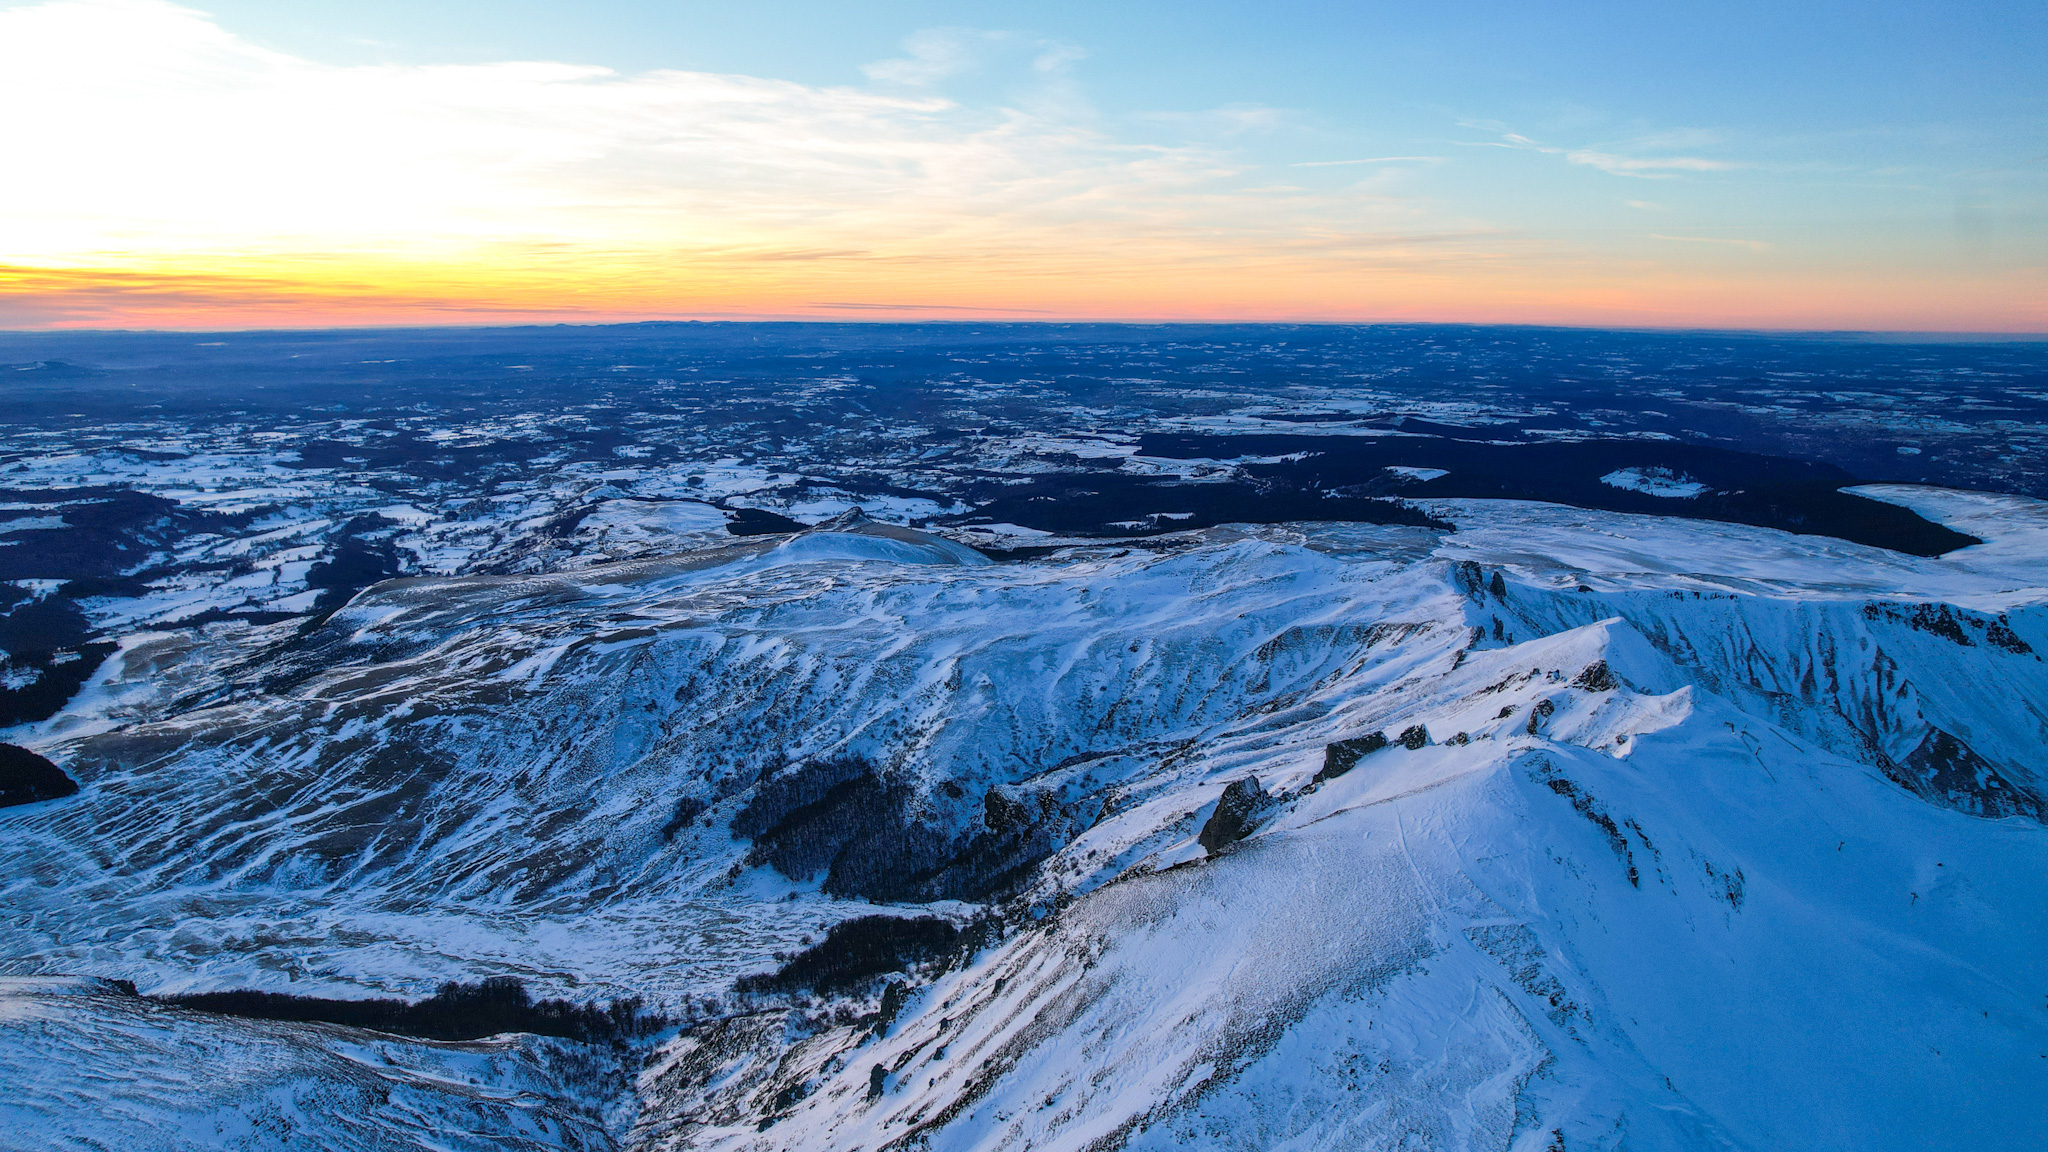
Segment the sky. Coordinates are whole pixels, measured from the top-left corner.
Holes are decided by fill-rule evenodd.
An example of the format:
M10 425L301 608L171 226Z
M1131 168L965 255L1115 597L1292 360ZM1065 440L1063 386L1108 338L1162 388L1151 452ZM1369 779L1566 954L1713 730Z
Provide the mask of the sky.
M0 328L223 328L715 318L1432 321L1649 327L2048 332L2048 5L2033 3L1418 3L1184 0L1056 2L580 0L197 0L0 1Z

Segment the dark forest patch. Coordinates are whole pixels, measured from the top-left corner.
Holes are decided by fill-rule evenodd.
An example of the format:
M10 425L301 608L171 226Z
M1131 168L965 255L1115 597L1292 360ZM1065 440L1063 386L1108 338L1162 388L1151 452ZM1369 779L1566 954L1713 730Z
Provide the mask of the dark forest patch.
M933 799L902 781L892 779L865 760L850 757L810 761L783 770L763 781L732 823L733 832L754 841L748 862L768 865L792 879L807 881L823 876L822 889L829 893L881 901L982 900L1014 888L1086 823L1092 808L1064 803L1048 791L1012 795L998 788L984 795L978 821L963 798L949 795L941 812Z
M390 998L330 999L252 990L235 990L150 997L158 1002L209 1013L255 1019L330 1023L434 1040L457 1041L517 1032L560 1037L586 1042L604 1042L652 1033L666 1024L661 1017L645 1013L638 998L620 998L603 1005L555 999L533 1000L521 980L496 976L473 984L445 982L432 997L414 1001Z
M0 585L0 664L4 664L15 686L0 686L0 727L43 720L59 712L118 645L90 640L94 632L82 610L65 595L36 597L6 585Z
M766 864L794 880L809 881L823 875L822 888L832 894L883 900L927 899L925 882L945 859L951 838L926 819L909 785L885 779L872 764L854 757L809 761L767 779L733 821L733 830L754 842L748 857L750 864Z
M309 588L320 589L309 628L324 621L366 587L400 575L400 564L391 536L392 523L380 516L370 515L355 518L345 527L334 551L325 559L310 566L306 578Z
M1451 526L1400 500L1312 490L1293 485L1231 481L1190 483L1114 474L1066 475L1016 487L965 515L946 518L946 524L1006 523L1073 536L1141 536L1203 528L1228 523L1275 523L1305 521L1330 521L1406 525L1451 530Z
M78 785L51 761L34 752L12 744L0 743L0 807L16 806L69 796L79 791Z
M193 512L166 498L111 486L49 489L0 489L0 529L16 526L0 535L0 581L63 580L55 595L31 595L18 586L0 582L0 653L13 687L0 686L0 727L45 720L62 709L117 646L99 636L76 601L102 596L143 595L149 579L166 574L164 555L177 541L204 532L232 533L255 515ZM26 527L21 525L54 521L60 526Z
M83 643L73 650L13 656L12 662L18 669L33 670L35 678L19 688L0 687L0 727L41 721L55 715L67 704L107 657L118 649L118 645L110 642Z
M829 994L856 990L875 978L944 956L958 947L964 935L949 921L935 917L907 918L873 914L845 921L830 928L824 940L791 958L774 973L743 977L736 986L740 992L788 992L806 990Z
M728 519L726 527L729 534L737 537L802 532L808 527L797 521L766 510L751 508L729 508L723 509Z
M0 490L0 502L11 506L0 512L0 528L11 522L61 517L63 527L18 530L8 534L12 546L0 547L0 580L108 578L119 576L148 561L154 551L191 532L222 529L235 523L238 518L185 510L168 498L108 486L68 489Z
M1510 442L1436 435L1360 436L1292 435L1199 436L1151 434L1141 438L1141 454L1179 460L1295 456L1299 459L1241 465L1241 473L1297 507L1319 497L1368 498L1392 495L1537 500L1603 510L1733 522L1804 534L1829 536L1916 555L1934 556L1981 541L1927 520L1908 509L1840 491L1862 481L1837 465L1664 440L1628 439ZM1690 477L1707 489L1691 498L1663 496L1604 483L1601 478L1626 469ZM1420 481L1390 468L1445 469L1446 475ZM1290 514L1277 519L1345 519Z

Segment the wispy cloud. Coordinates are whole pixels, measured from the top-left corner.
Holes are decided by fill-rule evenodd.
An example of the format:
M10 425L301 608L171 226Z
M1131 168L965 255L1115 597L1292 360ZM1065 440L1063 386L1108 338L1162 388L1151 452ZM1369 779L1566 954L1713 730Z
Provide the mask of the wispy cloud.
M1276 120L1278 110L1249 106L1214 109L1201 123L1209 141L1168 145L1120 140L1074 99L1072 47L1000 33L947 28L912 35L901 56L869 67L874 85L821 87L753 77L680 71L632 73L546 62L435 66L330 67L239 39L200 13L158 0L59 0L0 10L0 106L21 113L0 117L0 152L38 159L37 178L0 181L0 259L23 265L177 274L415 266L421 261L509 270L583 260L590 279L674 284L686 272L709 284L844 265L1033 267L1046 274L1121 260L1133 267L1180 261L1272 260L1292 238L1432 231L1398 199L1247 185L1258 167L1233 160L1216 141ZM946 80L982 68L1008 68L1003 103L962 103L939 90Z
M1614 175L1655 178L1668 177L1678 172L1712 172L1729 170L1739 166L1730 162L1694 156L1629 156L1589 149L1578 149L1564 152L1568 162L1592 166Z
M1376 164L1407 163L1436 163L1445 161L1445 156L1387 156L1339 160L1311 161L1296 162L1289 166L1300 167L1329 167Z
M1719 172L1743 167L1739 163L1694 155L1672 154L1663 150L1682 141L1701 142L1718 138L1713 134L1695 130L1646 136L1633 141L1626 152L1611 146L1571 148L1547 144L1492 124L1467 121L1462 126L1495 132L1501 138L1493 141L1461 141L1461 145L1471 147L1491 147L1559 156L1571 163L1593 167L1613 175L1649 179L1663 179L1687 172Z
M1765 250L1763 242L1683 233L1735 227L1664 215L1669 238L1586 226L1605 198L1555 195L1581 169L1635 178L1704 176L1735 165L1712 134L1678 132L1562 147L1490 123L1468 144L1553 155L1545 188L1504 210L1492 188L1446 180L1428 196L1394 194L1405 165L1442 164L1444 156L1393 154L1407 135L1338 145L1295 112L1253 105L1108 118L1088 105L1071 45L961 28L920 33L858 83L828 86L672 69L631 74L552 62L334 67L263 47L167 0L55 0L0 8L0 153L14 162L0 189L0 325L404 323L449 318L997 314L1156 318L1417 319L1754 324L1792 315L1826 326L1872 326L1858 299L1932 300L1970 323L2038 327L2030 294L1975 273L1947 281L1853 278L1826 292L1786 274L1742 279L1703 244ZM1332 158L1298 166L1357 170L1336 190L1280 183L1256 153L1309 139ZM1613 260L1616 237L1653 261ZM1917 310L1914 327L1953 324Z
M1771 250L1772 246L1767 242L1753 239L1718 237L1670 235L1653 233L1651 238L1667 241L1723 245L1739 247L1758 252Z
M1020 37L1007 31L948 27L924 29L910 35L902 44L904 55L866 64L861 70L869 79L887 85L910 87L931 87L949 79L986 67L994 57L1021 49L1029 55L1031 69L1041 73L1058 73L1086 55L1080 49L1069 45Z
M0 254L20 259L281 251L418 252L510 243L616 248L756 245L824 249L940 244L964 229L1011 236L1162 203L1213 180L1221 169L1212 149L1123 145L1079 118L1028 106L961 106L928 86L971 65L978 41L959 31L913 37L908 55L870 69L893 82L879 87L819 87L751 77L675 71L630 75L557 63L333 68L241 41L198 13L154 0L64 0L0 13L0 150L40 161L38 179L0 181ZM1071 51L1034 43L1019 83L1057 87Z

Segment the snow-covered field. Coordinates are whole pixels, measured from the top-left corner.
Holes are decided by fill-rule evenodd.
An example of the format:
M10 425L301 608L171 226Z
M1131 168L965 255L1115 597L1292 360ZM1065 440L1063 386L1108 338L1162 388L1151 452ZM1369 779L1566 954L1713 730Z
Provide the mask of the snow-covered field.
M2048 415L2048 354L2032 344L1895 345L1837 338L1440 327L1009 325L684 325L305 333L0 333L0 740L46 753L83 787L0 812L0 1148L1117 1149L2031 1148L2048 1144L2048 513ZM199 1011L157 997L234 990L421 999L448 982L503 978L578 1004L638 997L663 1020L579 1041L517 1033L453 1042Z
M364 1149L470 1152L607 1149L613 1146L598 1110L563 1103L577 1077L578 1055L508 1040L432 1044L320 1025L222 1019L154 1004L94 980L0 978L0 1075L9 1089L0 1099L0 1145L11 1149L298 1148L353 1152Z
M126 642L65 715L17 734L82 781L78 796L0 811L0 986L1 1147L1252 1148L2030 1148L2048 1139L2048 761L2048 504L1895 486L1870 491L1986 541L1933 560L1757 528L1502 501L1425 501L1459 531L1350 524L1222 526L1133 547L1097 543L997 565L953 539L847 518L803 535L718 539L713 521L621 490L581 516L579 560L547 571L383 582L300 637L292 624ZM178 1012L60 975L130 979L143 993L252 987L325 995L424 994L439 980L508 974L576 1000L637 993L684 1022L634 1048L629 1105L561 1068L563 1044L528 1038L445 1044ZM734 992L855 915L981 918L981 944L843 992Z

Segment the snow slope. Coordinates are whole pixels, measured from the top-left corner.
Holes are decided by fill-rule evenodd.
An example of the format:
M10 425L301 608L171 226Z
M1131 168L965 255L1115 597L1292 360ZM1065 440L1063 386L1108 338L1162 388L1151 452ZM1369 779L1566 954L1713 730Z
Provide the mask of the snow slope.
M1436 501L1457 534L1353 525L1206 530L1143 552L1096 547L1000 566L952 542L848 519L840 529L535 576L390 581L362 594L315 632L214 665L224 691L152 694L161 664L112 661L95 691L131 710L112 730L48 728L38 745L85 785L72 799L0 812L7 970L130 978L147 991L252 986L327 994L420 991L438 979L516 973L549 995L719 998L718 1010L656 1044L638 1081L639 1114L604 1137L647 1148L1570 1147L2026 1148L2048 1134L2048 829L2040 822L2048 709L2048 593L2023 577L2044 507L2017 503L1972 513L1984 545L1930 561L1761 529L1502 502ZM835 996L734 995L731 981L812 944L830 924L877 911L995 916L990 946L905 973L895 1018L875 1017L879 984ZM347 1030L151 1016L166 1036L197 1028L337 1053ZM111 1044L95 1055L187 1109L219 1108L214 1091ZM24 1098L49 1133L87 1133L87 1118L40 1086ZM33 1061L42 1050L16 1030L0 1034L0 1060ZM1229 786L1257 801L1218 840Z
M1950 1148L2025 1146L2048 1130L2040 999L2048 921L2030 906L2048 856L2038 825L1985 821L1928 806L1861 766L1830 756L1682 686L1617 622L1485 653L1395 720L1469 732L1470 744L1381 751L1294 803L1234 852L1148 874L1142 866L925 991L885 1040L847 1045L807 1077L809 1097L765 1131L681 1129L675 1146L1017 1148L1027 1147ZM1603 659L1630 672L1608 692L1578 690L1548 678ZM1251 764L1223 752L1229 772L1267 767L1285 783L1286 759ZM1524 719L1541 699L1556 707L1531 735ZM887 1069L882 1093L867 1099L874 1067Z
M29 1152L60 1148L201 1149L305 1148L351 1152L362 1149L473 1152L609 1149L614 1145L597 1117L561 1103L564 1086L545 1062L505 1040L436 1044L360 1034L326 1026L218 1019L150 1003L97 980L0 979L0 1078L9 1088L0 1099L0 1148Z

